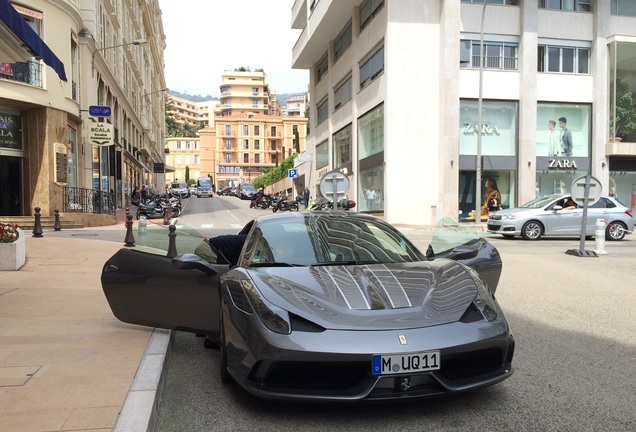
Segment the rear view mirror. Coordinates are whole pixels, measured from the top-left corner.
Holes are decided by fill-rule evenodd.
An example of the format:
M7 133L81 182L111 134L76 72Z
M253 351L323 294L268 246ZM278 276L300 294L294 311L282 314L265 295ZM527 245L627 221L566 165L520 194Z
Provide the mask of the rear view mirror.
M172 259L172 265L174 268L187 270L194 269L199 270L210 276L213 276L219 273L215 269L209 266L207 262L201 259L198 255L191 253L187 253Z

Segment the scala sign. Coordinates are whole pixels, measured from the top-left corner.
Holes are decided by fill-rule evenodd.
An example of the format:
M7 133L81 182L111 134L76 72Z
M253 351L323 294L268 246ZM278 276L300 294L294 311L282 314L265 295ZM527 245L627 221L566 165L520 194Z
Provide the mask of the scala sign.
M89 129L89 134L88 138L91 144L101 146L107 146L113 144L113 125L109 123L96 121L95 119L91 118L92 123Z

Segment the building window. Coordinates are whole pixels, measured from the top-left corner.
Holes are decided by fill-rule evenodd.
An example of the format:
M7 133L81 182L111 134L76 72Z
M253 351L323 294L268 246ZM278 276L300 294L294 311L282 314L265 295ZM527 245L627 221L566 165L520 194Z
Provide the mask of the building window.
M539 0L539 8L550 9L569 10L573 11L588 12L592 12L591 4L591 0Z
M228 163L232 163L232 155L228 153L226 154L225 155L225 162Z
M243 149L249 149L249 141L248 139L244 139L243 142Z
M200 156L198 155L194 155L194 164L200 164Z
M632 0L611 0L611 14L614 15L632 16L636 16L636 3Z
M243 162L245 163L249 163L249 153L244 153L243 158Z
M256 163L260 163L260 154L255 154L254 157L254 162Z
M352 43L352 28L351 21L349 21L344 29L337 37L334 42L334 62L338 61L338 60L344 53Z
M333 167L336 168L351 164L352 160L351 141L352 126L350 124L334 134L332 139L333 145Z
M248 125L244 125L243 128L243 135L249 135L249 127Z
M367 0L362 3L359 10L360 18L360 32L364 29L369 22L375 17L384 4L384 0Z
M259 150L260 148L260 140L256 139L255 141L254 139L254 148L255 150Z
M589 74L590 66L590 48L563 47L543 45L538 45L538 60L537 71L542 72L575 73L578 74Z
M358 158L362 159L384 151L384 114L383 103L362 116L358 120Z
M518 106L517 102L493 101L488 100L482 102L481 154L485 156L515 156L517 144L517 114ZM459 149L459 155L477 155L478 135L479 130L478 121L479 113L477 100L460 100Z
M329 161L329 151L328 140L326 140L316 145L316 169L318 169L328 165Z
M339 84L334 90L334 111L335 111L352 98L352 79L350 75L346 80Z
M317 124L320 124L328 118L328 98L325 98L317 107Z
M384 69L384 46L381 46L378 50L373 53L365 62L361 64L360 69L360 89L362 89L375 79Z
M504 5L513 5L518 6L519 4L519 0L486 0L487 4ZM461 2L468 3L476 3L483 4L485 0L461 0Z
M484 69L517 70L518 66L518 43L510 42L484 41L483 50L484 48ZM479 40L462 40L460 48L460 56L462 60L459 67L470 68L479 68L481 61L481 44Z
M253 87L252 90L252 96L258 96L259 94L259 88L257 87Z
M257 99L253 99L252 102L252 108L258 108L259 106L259 100Z
M254 130L254 134L255 136L259 136L260 134L260 126L258 125L254 125L253 130Z
M319 61L316 65L316 81L318 82L327 74L328 68L328 56L326 52L324 55Z
M225 128L225 135L227 136L231 136L232 132L231 131L231 127L230 125L226 125Z
M225 149L227 150L231 150L232 148L232 140L228 139L226 139L225 142Z
M270 143L270 150L275 151L276 151L277 147L277 141L275 140L271 140Z

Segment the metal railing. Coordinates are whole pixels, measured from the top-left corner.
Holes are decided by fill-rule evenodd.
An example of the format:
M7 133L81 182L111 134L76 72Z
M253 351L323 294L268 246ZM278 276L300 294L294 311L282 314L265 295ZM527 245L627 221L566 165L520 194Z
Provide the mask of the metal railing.
M25 83L38 87L42 87L42 62L35 60L30 60L26 62L6 63L0 63L0 78Z
M95 214L116 214L115 198L114 194L109 192L91 189L71 187L63 187L63 206L64 212L90 213Z

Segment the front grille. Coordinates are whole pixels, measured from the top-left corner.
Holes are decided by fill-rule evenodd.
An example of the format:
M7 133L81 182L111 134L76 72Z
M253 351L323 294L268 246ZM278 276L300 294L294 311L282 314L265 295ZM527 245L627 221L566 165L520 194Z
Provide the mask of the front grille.
M270 387L293 389L320 390L346 390L352 388L369 375L371 368L370 360L361 362L348 362L344 363L326 362L279 362L272 364L263 380L264 385Z
M244 291L240 286L232 285L228 290L233 303L240 310L246 313L251 314L253 311L252 306Z
M491 373L501 369L503 365L503 354L500 348L495 347L481 350L442 356L442 367L439 372L440 375L449 380L454 381Z
M500 227L499 225L488 224L487 227L488 230L491 231L498 231Z

